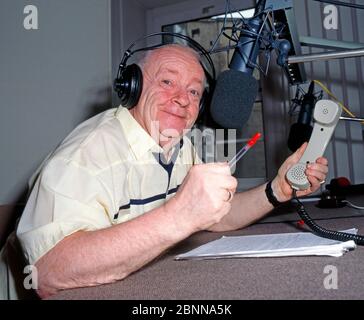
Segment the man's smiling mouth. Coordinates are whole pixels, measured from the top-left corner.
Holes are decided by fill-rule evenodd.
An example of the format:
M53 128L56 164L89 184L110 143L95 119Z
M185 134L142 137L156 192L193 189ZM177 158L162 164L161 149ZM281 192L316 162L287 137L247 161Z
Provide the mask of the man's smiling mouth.
M169 111L165 110L162 111L172 116L182 119L186 119L186 115L183 115Z

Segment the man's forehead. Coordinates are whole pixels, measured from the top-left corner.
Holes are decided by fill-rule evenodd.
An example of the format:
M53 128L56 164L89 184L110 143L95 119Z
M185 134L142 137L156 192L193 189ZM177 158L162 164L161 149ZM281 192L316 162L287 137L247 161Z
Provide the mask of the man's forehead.
M180 62L194 66L200 66L200 62L197 53L193 51L193 49L186 47L162 47L151 52L149 61L148 62L153 65L157 64L161 64L169 62Z
M171 72L176 72L180 71L181 66L176 66L180 63L185 65L184 68L194 68L197 72L201 71L203 74L203 69L199 60L196 53L190 50L193 49L185 48L181 47L181 48L168 47L166 48L161 48L153 51L149 57L148 62L149 67L155 68L159 70L168 70Z
M167 55L171 54L175 55L188 56L189 58L193 57L195 61L198 61L198 53L193 49L189 47L180 45L166 45L168 46L161 47L152 51L158 55Z

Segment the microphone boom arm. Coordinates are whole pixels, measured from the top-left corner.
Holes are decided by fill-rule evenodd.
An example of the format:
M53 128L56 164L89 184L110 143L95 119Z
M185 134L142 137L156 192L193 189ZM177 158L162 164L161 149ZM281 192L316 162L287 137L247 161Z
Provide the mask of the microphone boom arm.
M295 56L289 56L286 61L290 64L294 64L299 63L316 61L323 60L327 60L343 58L347 58L364 56L364 49L355 49L351 50L333 51L328 52L312 54L299 55Z
M363 122L364 124L364 118L354 117L346 117L342 116L338 119L340 120L351 121L359 122Z

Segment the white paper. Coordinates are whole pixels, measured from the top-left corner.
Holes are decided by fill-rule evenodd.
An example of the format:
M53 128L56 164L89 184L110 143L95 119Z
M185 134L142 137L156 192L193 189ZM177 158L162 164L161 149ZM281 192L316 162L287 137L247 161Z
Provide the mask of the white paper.
M217 240L208 243L188 252L175 257L176 260L193 259L241 258L244 257L276 257L289 256L318 255L333 256L337 257L342 255L349 250L357 248L355 242L351 240L344 242L322 238L308 232L302 232L298 233L288 233L264 235L240 236L224 236ZM354 228L342 231L347 233L356 234L358 230Z

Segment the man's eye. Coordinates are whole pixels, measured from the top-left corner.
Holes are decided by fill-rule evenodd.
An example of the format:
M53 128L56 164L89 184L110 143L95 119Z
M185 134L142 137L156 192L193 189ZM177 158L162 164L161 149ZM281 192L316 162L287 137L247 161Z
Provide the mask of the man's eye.
M191 94L196 97L199 97L200 95L199 91L192 89L191 91L190 89Z
M167 84L165 85L171 86L172 85L172 81L167 79L163 79L165 80L162 80L162 83Z

